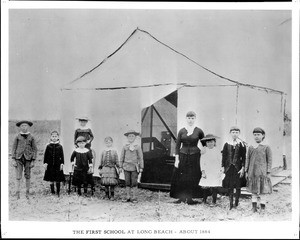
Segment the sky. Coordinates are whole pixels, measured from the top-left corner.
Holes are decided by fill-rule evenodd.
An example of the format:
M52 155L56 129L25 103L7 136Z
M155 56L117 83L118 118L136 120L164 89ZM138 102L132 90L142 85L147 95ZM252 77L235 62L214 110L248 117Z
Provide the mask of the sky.
M9 16L9 100L9 119L20 119L43 120L60 119L61 105L61 88L98 64L106 57L117 49L137 27L147 31L163 42L211 70L225 77L245 83L267 87L287 93L287 108L290 109L291 91L291 50L292 43L291 12L287 10L175 10L163 9L157 10L143 9L139 10L119 9L9 9Z

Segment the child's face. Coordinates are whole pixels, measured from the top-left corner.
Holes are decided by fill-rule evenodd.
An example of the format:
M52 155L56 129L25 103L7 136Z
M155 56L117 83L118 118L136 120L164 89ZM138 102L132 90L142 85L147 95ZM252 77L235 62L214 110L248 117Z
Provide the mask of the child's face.
M78 142L77 144L79 148L84 148L86 144L85 142Z
M80 124L80 126L85 127L87 123L87 121L85 120L79 120Z
M59 138L58 134L56 133L52 133L54 134L51 134L50 140L54 142L56 142Z
M186 120L189 126L192 126L193 125L195 121L195 117L193 116L189 116L191 117L186 117Z
M213 140L210 140L206 141L206 146L210 149L214 148L215 146L215 141Z
M233 140L236 140L238 137L240 133L241 132L237 131L234 130L230 132L231 135Z
M20 126L21 131L25 133L26 132L28 131L29 127L30 126L26 123L22 123Z
M253 136L254 134L254 138L257 143L258 143L262 142L263 138L264 137L262 133L254 133Z
M112 146L113 142L112 141L108 139L108 140L105 141L105 144L108 148Z
M127 137L129 143L133 143L135 141L136 137L137 136L133 134L129 134Z

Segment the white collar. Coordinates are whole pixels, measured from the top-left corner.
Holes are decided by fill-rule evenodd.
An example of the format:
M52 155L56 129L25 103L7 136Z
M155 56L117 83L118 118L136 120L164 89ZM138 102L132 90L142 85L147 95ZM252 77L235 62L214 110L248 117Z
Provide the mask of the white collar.
M106 151L112 151L116 149L112 147L108 148L107 147L103 150Z
M21 132L19 133L23 135L26 134L26 135L30 134L30 132L26 132L26 133Z
M77 129L84 130L88 130L89 128L87 126L83 127L81 126Z
M129 143L128 141L127 145L129 149L129 150L134 151L136 146L138 145L134 142L133 143Z
M74 150L79 153L85 153L90 151L86 148L81 149L81 147L80 149L79 147Z
M60 142L58 139L56 142L50 141L50 144L56 144Z
M256 148L260 145L264 145L263 141L259 143L255 142L252 146L255 148Z
M194 129L197 127L194 125L192 126L186 125L185 128L187 131L187 136L192 135L194 131Z
M226 142L229 144L234 146L240 143L242 143L242 145L244 145L242 141L238 138L237 138L235 142L233 139L232 139Z

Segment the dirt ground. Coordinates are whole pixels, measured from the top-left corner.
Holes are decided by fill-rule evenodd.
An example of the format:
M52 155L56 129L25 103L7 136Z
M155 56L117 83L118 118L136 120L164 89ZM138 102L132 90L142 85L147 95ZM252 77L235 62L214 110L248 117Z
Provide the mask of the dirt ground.
M291 184L279 184L274 187L274 191L269 198L266 209L265 214L256 213L252 215L251 208L251 199L248 197L241 198L240 204L237 208L230 211L228 197L219 195L216 206L210 208L209 204L203 204L201 199L194 199L200 203L195 205L179 204L174 204L175 199L171 199L168 192L157 191L153 191L142 189L138 189L138 203L124 203L120 200L125 196L125 188L117 187L115 193L116 197L115 201L103 200L102 198L105 194L98 185L94 196L80 197L73 191L69 196L67 192L68 185L62 186L61 195L59 198L50 194L50 187L48 182L43 181L44 169L42 165L43 154L44 148L49 140L49 133L47 129L55 129L59 130L59 121L36 122L31 132L36 136L39 151L36 166L32 169L31 188L31 195L29 201L25 197L25 180L23 177L21 197L18 201L15 196L15 174L14 169L11 163L11 156L9 156L9 220L32 221L85 222L123 222L127 221L134 222L169 222L228 221L288 221L292 219L291 192ZM9 135L9 149L11 149L11 145L16 132L15 123L11 121ZM208 197L208 203L212 199ZM41 129L45 130L43 133Z
M9 201L9 220L34 221L60 221L65 222L69 221L84 222L94 221L99 222L120 222L124 221L137 222L157 222L166 221L170 222L207 221L254 221L258 220L263 221L286 221L291 220L292 209L291 204L291 184L278 184L269 198L266 209L265 214L256 213L252 215L251 208L251 199L248 197L244 197L240 200L240 204L237 208L230 211L228 207L228 197L220 195L218 197L216 206L212 207L208 204L203 204L201 199L194 199L200 203L195 205L179 204L174 204L174 199L170 198L168 192L145 190L147 189L138 189L138 203L124 203L120 200L125 196L125 189L117 186L115 194L116 196L115 201L106 200L102 199L105 194L98 185L94 197L89 193L87 197L79 196L73 191L68 195L68 185L62 186L61 195L59 198L55 195L50 195L50 188L48 183L42 180L44 171L42 165L42 161L40 158L32 172L32 181L31 195L29 201L25 197L25 181L23 181L23 189L19 200L14 196L15 192L14 169L10 166ZM208 203L212 199L208 197Z

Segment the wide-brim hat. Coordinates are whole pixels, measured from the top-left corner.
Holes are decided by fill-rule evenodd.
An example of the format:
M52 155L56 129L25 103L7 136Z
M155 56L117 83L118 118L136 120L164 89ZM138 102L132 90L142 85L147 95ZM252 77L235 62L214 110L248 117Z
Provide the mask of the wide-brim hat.
M86 141L85 137L81 136L80 136L76 139L76 143L81 142L86 142Z
M140 134L134 130L130 130L123 135L128 136L130 134L135 134L133 135L137 136Z
M32 122L25 120L23 120L16 123L17 128L18 126L19 128L21 124L25 123L29 125L30 127L34 124Z
M75 118L80 121L80 120L83 121L90 121L90 119L88 117L84 116L80 117Z
M218 137L219 139L219 137L212 134L207 134L205 137L200 140L201 142L202 143L203 143L210 140L216 140Z

